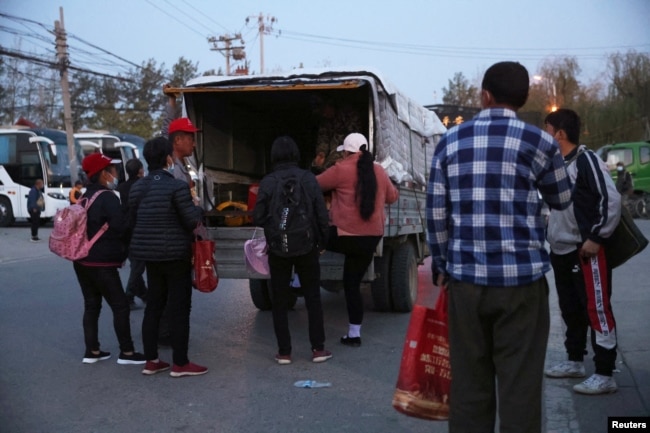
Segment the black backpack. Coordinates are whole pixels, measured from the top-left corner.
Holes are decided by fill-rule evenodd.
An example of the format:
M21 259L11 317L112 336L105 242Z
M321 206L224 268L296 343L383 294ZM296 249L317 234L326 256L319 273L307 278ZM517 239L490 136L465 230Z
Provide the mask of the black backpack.
M292 174L286 177L282 177L277 174L272 174L276 181L276 188L269 204L270 218L265 231L266 240L270 251L279 256L290 257L303 255L314 249L316 241L313 220L313 203L303 185L303 179L306 172L301 175Z

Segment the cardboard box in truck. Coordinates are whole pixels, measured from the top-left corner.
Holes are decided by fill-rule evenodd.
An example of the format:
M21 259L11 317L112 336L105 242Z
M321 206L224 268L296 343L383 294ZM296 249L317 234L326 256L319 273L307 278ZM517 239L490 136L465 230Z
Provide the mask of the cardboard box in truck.
M280 74L253 76L215 76L195 78L184 87L166 91L182 94L186 114L198 128L195 162L199 177L199 190L208 219L210 235L216 242L216 258L221 278L248 279L253 302L259 309L270 309L272 301L267 279L246 269L243 252L243 243L254 236L263 236L262 229L252 226L249 216L255 201L256 187L262 177L270 171L270 150L273 140L280 135L290 135L299 144L302 168L309 168L315 156L323 106L330 104L354 114L358 121L359 132L368 137L370 150L399 188L399 201L387 207L384 235L364 279L369 284L375 308L381 311L410 311L417 295L417 268L429 254L426 239L425 195L430 162L438 137L446 130L435 114L401 93L377 72L370 70L300 70ZM341 289L343 255L328 252L321 256L322 287L329 290ZM353 131L342 131L342 137Z

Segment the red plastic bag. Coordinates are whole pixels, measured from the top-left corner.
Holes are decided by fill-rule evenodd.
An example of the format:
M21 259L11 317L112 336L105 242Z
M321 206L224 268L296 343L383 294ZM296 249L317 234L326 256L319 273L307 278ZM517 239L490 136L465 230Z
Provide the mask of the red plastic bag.
M392 402L393 407L398 411L409 416L431 420L447 420L449 415L449 396L451 377L449 358L448 326L447 315L447 289L441 289L434 309L418 304L414 305L411 315L403 350L399 374Z
M218 285L219 279L216 264L214 257L215 246L215 242L211 240L197 240L192 243L193 255L193 274L192 285L199 291L208 293L214 291Z

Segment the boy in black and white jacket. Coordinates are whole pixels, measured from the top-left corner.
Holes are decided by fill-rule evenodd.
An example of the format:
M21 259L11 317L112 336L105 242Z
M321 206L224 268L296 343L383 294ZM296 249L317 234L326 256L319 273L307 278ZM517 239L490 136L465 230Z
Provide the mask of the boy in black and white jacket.
M551 250L551 259L562 317L567 327L565 345L569 359L545 371L547 378L585 377L583 361L586 350L587 329L591 327L591 340L594 353L595 373L583 382L574 386L574 391L585 394L601 394L614 392L618 389L612 375L615 366L617 341L615 321L610 303L612 276L612 267L606 263L604 240L611 236L618 223L621 213L621 198L605 164L598 156L583 145L579 145L580 118L573 110L561 109L548 115L545 120L546 130L557 140L566 164L567 171L573 183L572 206L562 211L552 210L550 214L547 235Z

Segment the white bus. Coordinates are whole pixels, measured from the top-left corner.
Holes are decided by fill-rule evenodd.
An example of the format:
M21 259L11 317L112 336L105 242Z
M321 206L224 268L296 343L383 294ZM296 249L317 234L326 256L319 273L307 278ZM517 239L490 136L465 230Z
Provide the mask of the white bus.
M71 187L70 164L66 134L62 131L50 129L13 126L8 128L0 128L0 226L10 226L18 219L28 219L27 204L28 194L36 179L43 179L44 183L45 210L40 216L46 221L55 215L56 211L69 205L68 196ZM78 173L77 179L85 180L85 175L81 169L82 154L80 146L75 142Z
M125 165L128 160L132 158L141 158L142 152L139 148L139 143L133 143L121 138L125 134L115 134L100 130L98 131L81 131L74 134L75 137L79 142L85 156L86 155L97 152L101 152L112 159L121 161L121 164L117 164L119 181L120 183L128 179L125 169ZM132 137L141 139L143 147L144 140L136 136Z

